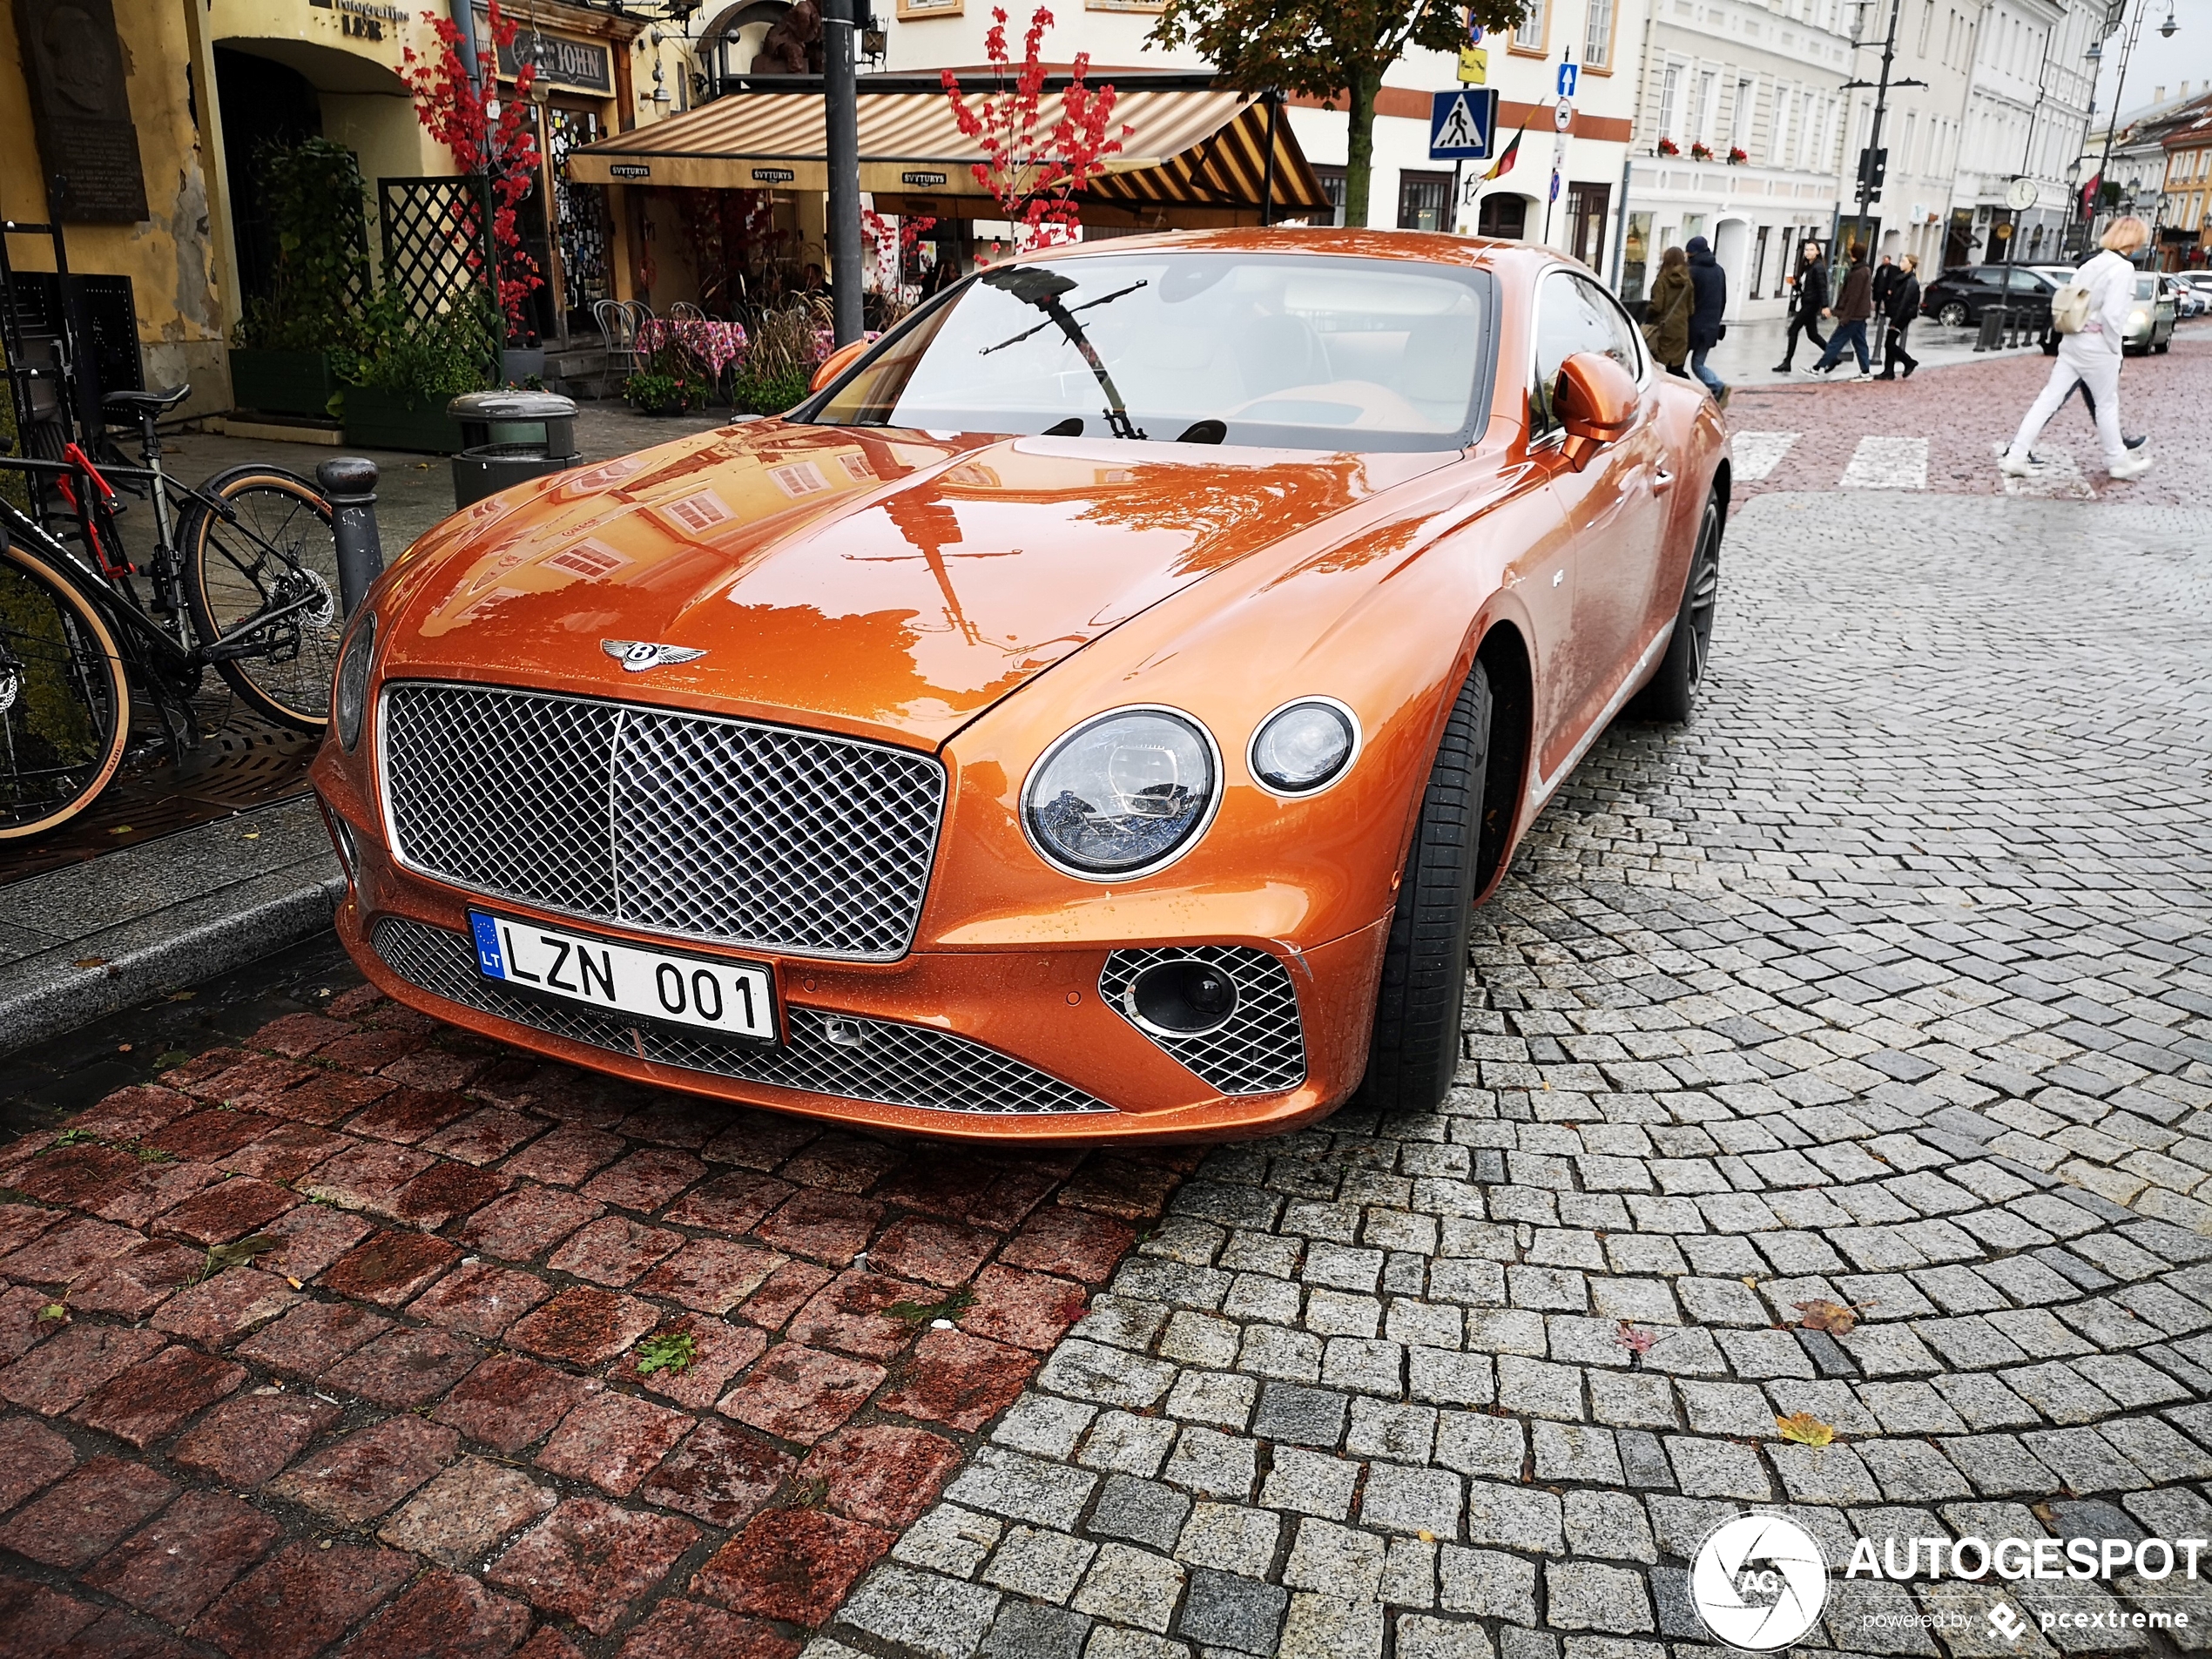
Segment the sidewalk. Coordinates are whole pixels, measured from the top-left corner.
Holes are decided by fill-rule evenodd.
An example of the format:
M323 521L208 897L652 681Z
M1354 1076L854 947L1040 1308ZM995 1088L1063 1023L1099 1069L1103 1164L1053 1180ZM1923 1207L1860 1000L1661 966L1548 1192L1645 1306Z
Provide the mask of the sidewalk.
M0 1055L14 1052L111 1013L244 964L328 927L343 882L318 809L298 796L0 887Z
M1786 320L1780 318L1729 323L1727 336L1709 355L1708 365L1732 388L1794 383L1817 384L1819 379L1802 372L1819 359L1820 352L1801 337L1795 359L1796 373L1786 374L1773 372L1786 341ZM2002 357L2039 354L2038 345L1979 354L1973 349L1978 329L1946 327L1924 318L1913 324L1906 345L1921 367L1919 372L1964 363L1989 361ZM1847 354L1834 378L1843 380L1856 373L1855 359ZM1870 325L1868 343L1878 372L1879 342ZM1835 326L1832 320L1823 323L1823 337L1831 334Z

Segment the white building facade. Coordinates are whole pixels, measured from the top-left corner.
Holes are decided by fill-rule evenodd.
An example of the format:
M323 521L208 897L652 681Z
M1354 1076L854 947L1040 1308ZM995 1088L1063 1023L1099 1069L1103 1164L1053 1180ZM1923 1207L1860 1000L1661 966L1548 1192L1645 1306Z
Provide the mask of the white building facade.
M1838 173L1849 107L1841 85L1851 71L1851 12L1844 0L1668 0L1654 10L1642 56L1642 82L1633 145L1621 297L1631 301L1644 298L1662 249L1704 235L1729 277L1729 317L1748 319L1783 314L1795 249L1807 239L1829 242L1839 204Z
M2087 55L2104 29L2104 0L1983 0L1966 96L1946 240L1946 264L2011 260L2023 264L2059 260L2075 190L2087 181L2076 172L2090 115L2096 64ZM2030 206L2015 210L2007 200L2013 184L2032 181L2037 192Z

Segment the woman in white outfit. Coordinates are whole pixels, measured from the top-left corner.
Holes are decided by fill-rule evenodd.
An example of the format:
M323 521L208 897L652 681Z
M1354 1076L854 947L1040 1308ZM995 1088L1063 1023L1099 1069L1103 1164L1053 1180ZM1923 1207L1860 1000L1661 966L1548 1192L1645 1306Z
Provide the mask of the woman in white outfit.
M2094 399L2095 417L2108 476L2121 480L2134 478L2150 470L2149 456L2128 451L2122 438L2117 394L2126 327L2138 274L2130 257L2148 243L2149 228L2142 219L2127 215L2114 221L2101 239L2102 252L2080 267L2074 276L2090 293L2089 320L2080 333L2060 336L2058 356L2047 383L2027 415L1999 466L2006 475L2021 476L2032 472L2031 449L2044 427L2080 381Z

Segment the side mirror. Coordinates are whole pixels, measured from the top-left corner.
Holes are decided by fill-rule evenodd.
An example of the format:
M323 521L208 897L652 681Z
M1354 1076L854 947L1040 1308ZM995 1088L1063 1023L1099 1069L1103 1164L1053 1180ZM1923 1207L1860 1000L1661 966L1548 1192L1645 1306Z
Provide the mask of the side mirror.
M873 342L863 337L837 349L817 368L810 380L809 393L819 392L840 377Z
M1567 358L1559 373L1554 395L1554 407L1566 433L1563 453L1570 466L1580 471L1599 448L1624 436L1640 406L1635 380L1611 356L1597 352L1581 352Z

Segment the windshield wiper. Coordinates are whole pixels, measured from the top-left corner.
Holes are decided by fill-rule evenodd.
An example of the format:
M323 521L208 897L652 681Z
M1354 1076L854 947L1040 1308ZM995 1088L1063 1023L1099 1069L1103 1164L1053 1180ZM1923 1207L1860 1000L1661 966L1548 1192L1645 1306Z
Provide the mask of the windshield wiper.
M1016 266L986 272L980 280L1044 312L1048 321L978 353L986 355L1031 338L1049 324L1057 325L1090 368L1109 401L1105 416L1115 436L1129 440L1144 440L1147 435L1132 423L1120 393L1074 314L1103 305L1148 285L1146 279L1074 308L1065 307L1061 297L1078 286L1074 280L1042 267Z

